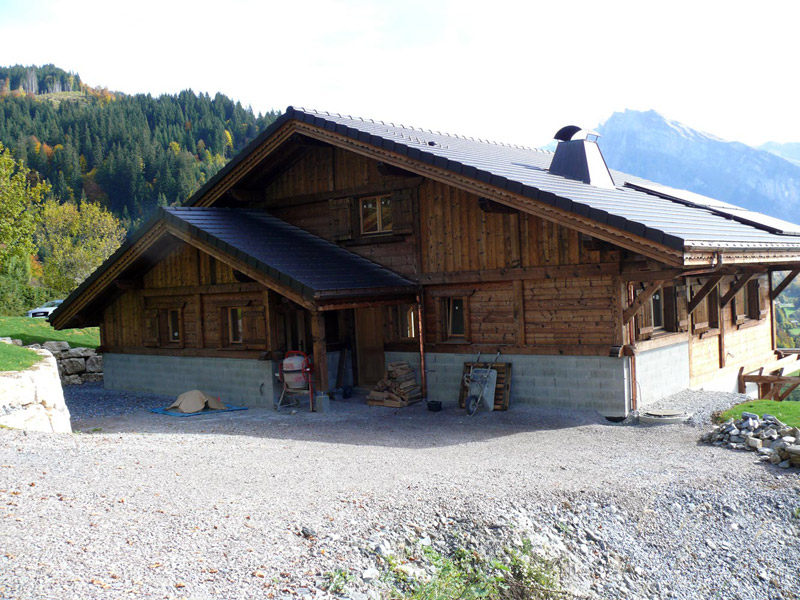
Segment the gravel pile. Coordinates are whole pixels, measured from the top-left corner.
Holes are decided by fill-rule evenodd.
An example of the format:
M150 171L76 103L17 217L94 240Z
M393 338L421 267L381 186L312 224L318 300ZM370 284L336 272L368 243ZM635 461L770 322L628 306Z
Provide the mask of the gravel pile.
M705 391L701 390L686 390L646 406L643 410L662 409L673 409L692 414L686 423L693 427L707 428L711 423L713 415L726 410L732 406L747 400L746 396L734 393Z
M420 405L397 410L337 401L327 415L260 409L180 419L151 414L144 408L167 405L169 397L105 392L98 387L71 387L66 397L79 434L51 436L0 429L0 598L105 598L131 595L148 598L386 598L392 568L403 568L413 577L425 578L431 570L421 557L424 545L446 553L460 546L490 557L531 540L536 551L557 563L565 590L590 598L796 598L800 585L800 475L756 463L754 455L697 444L698 431L685 425L639 426L611 424L593 413L514 407L506 413L488 413L469 418L452 407L433 414ZM690 412L701 415L706 394L680 398ZM325 590L334 579L342 582L340 594Z

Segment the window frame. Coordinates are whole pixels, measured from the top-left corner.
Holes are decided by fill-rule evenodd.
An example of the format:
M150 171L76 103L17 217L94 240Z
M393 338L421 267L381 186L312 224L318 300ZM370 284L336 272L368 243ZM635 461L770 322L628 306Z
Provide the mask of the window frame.
M393 234L393 218L390 222L388 228L384 227L383 206L384 200L388 203L390 218L392 217L392 194L380 194L358 198L357 201L359 220L359 231L362 236L369 236ZM364 222L364 203L375 200L376 208L376 222L377 230L373 231L365 231Z
M419 328L418 321L417 305L413 304L402 304L397 306L397 318L398 336L399 340L404 341L416 340ZM411 334L409 337L409 331Z
M182 311L177 308L166 309L168 338L167 344L173 345L182 343L183 339L183 327L181 315Z
M468 325L466 308L467 302L467 298L460 296L451 296L443 299L444 303L443 307L445 327L443 331L445 340L450 341L466 341ZM453 333L454 302L461 302L461 308L462 330L460 333Z
M225 308L227 324L226 341L226 346L244 346L244 307L240 306L230 306ZM239 339L234 339L233 334L233 323L236 320L238 324ZM238 311L240 315L238 319L233 319L233 311Z

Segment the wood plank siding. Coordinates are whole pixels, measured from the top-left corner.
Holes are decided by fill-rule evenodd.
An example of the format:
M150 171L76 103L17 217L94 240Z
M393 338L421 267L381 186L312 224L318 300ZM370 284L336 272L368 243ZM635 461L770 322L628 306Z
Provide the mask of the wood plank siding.
M738 278L728 273L682 278L679 270L547 219L504 206L459 187L409 173L346 149L316 144L294 150L290 160L278 168L258 173L251 187L233 191L216 202L217 206L257 208L384 266L420 284L422 312L422 342L426 351L472 353L502 348L504 353L608 356L612 347L636 344L638 351L689 340L691 383L705 380L719 370L771 351L771 304L764 300L767 289L766 275L758 275L732 296L734 300L719 309L717 304ZM312 340L310 313L193 246L182 242L143 275L141 288L125 291L105 309L102 328L103 346L114 350L251 357L266 351L293 350L299 339ZM375 336L388 349L419 350L419 332L408 338L408 307L388 306L374 300L349 307L382 315L384 326ZM316 313L315 332L352 330L353 315L341 311L329 321ZM225 343L238 333L225 310L240 307L244 310L242 342ZM715 277L719 287L689 314L690 298ZM177 318L180 324L180 343L164 343ZM366 203L372 202L370 227L362 221ZM308 340L302 350L312 351Z

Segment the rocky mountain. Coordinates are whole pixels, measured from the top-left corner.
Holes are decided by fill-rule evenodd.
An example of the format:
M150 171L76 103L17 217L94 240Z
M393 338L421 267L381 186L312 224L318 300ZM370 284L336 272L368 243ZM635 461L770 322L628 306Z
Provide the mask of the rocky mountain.
M800 158L800 144L766 144L761 148L754 148L738 142L727 141L668 119L654 111L625 110L614 114L596 129L602 136L598 142L609 167L674 187L685 189L754 210L795 222L800 222L800 165L792 161Z

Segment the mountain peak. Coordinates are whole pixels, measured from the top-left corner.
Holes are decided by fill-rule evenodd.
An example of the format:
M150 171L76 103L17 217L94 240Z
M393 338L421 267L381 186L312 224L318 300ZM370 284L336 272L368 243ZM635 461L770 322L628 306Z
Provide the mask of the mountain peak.
M609 167L674 187L685 189L788 220L800 221L800 165L782 158L784 154L800 158L800 146L781 148L756 149L737 142L726 141L712 134L702 132L664 116L654 110L642 111L627 109L622 112L615 112L597 129L601 136L599 143Z

